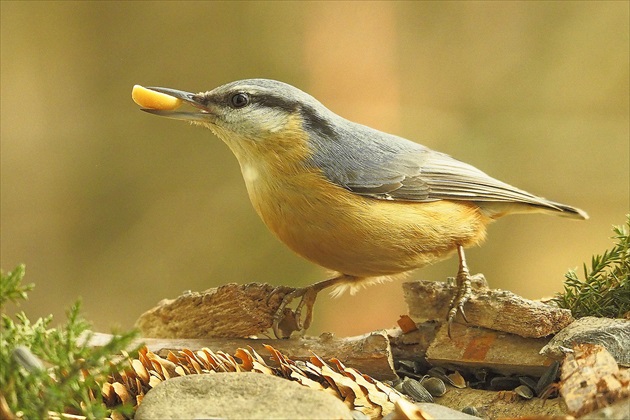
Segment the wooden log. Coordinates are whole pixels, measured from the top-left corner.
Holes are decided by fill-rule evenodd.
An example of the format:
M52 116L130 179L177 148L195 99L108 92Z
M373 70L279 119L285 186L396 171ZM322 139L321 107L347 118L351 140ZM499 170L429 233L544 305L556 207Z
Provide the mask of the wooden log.
M523 337L539 338L544 337L559 331L571 323L573 319L569 310L559 308L537 301L527 300L508 291L487 288L482 276L476 275L473 284L473 295L464 307L467 319L471 325L479 326L498 331L503 331ZM456 291L456 285L448 283L425 281L403 282L403 290L405 299L409 308L409 315L417 322L429 320L444 320L448 311L450 302ZM459 313L455 322L466 323Z
M263 333L271 327L274 315L284 295L280 293L269 296L275 287L269 284L251 283L242 285L232 283L200 292L188 292L175 299L164 299L157 306L142 314L136 322L136 326L144 337L163 338L199 338L222 337L247 337Z
M397 378L394 368L389 339L385 331L377 331L369 334L354 337L338 338L330 334L323 334L318 337L307 337L295 339L261 339L227 338L181 339L166 339L144 338L136 340L135 345L145 344L149 350L163 357L167 355L169 351L175 352L185 349L196 351L202 348L206 347L215 352L220 351L233 355L238 348L246 348L251 347L262 356L271 365L275 364L271 361L269 353L264 349L263 344L270 345L292 360L301 360L305 361L315 354L327 361L334 357L347 366L352 367L379 380L392 380ZM111 335L98 333L92 337L89 344L93 346L102 346L111 339Z

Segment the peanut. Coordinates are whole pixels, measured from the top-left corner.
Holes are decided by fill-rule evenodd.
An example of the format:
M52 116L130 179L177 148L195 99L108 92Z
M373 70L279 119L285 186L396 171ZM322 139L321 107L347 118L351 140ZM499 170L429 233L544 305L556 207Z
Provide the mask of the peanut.
M181 106L182 100L163 93L160 93L143 87L139 85L134 85L132 92L132 97L133 101L142 107L151 109L166 110L173 110Z

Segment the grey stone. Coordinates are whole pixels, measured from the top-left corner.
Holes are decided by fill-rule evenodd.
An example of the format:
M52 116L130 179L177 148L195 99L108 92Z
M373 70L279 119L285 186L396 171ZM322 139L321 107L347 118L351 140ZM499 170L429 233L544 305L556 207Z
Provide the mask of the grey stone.
M147 393L138 408L135 416L137 420L152 419L264 419L275 418L308 419L313 418L352 419L351 411L340 399L321 391L307 388L295 382L265 374L249 372L241 373L225 373L192 375L170 379L161 383Z
M575 321L555 335L548 344L541 349L540 353L553 358L559 358L563 356L563 348L571 349L576 344L585 343L602 345L614 358L619 365L630 366L630 320L589 317L584 317Z

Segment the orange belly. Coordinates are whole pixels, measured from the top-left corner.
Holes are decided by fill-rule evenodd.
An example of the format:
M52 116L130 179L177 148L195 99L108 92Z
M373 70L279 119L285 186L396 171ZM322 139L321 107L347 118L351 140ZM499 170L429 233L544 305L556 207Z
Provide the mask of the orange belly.
M318 173L301 173L295 175L272 180L256 177L245 177L251 201L260 216L273 233L296 253L321 266L342 273L360 277L369 277L396 274L424 266L446 257L456 250L456 245L469 246L480 243L485 238L485 226L491 220L482 215L475 204L464 202L440 201L421 203L381 200L357 195L327 181Z

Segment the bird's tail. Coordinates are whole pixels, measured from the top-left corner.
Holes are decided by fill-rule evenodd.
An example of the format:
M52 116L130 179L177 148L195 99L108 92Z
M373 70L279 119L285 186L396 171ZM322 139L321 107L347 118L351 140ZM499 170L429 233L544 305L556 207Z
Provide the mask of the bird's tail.
M589 215L584 211L578 208L556 202L548 201L548 205L540 207L541 211L546 213L564 217L582 220L586 220L589 219Z
M527 202L513 202L491 201L477 202L482 211L490 218L495 219L508 214L525 213L542 213L564 217L580 220L584 220L589 219L588 213L578 208L563 204L544 199L540 197L535 197L535 201L531 200Z

